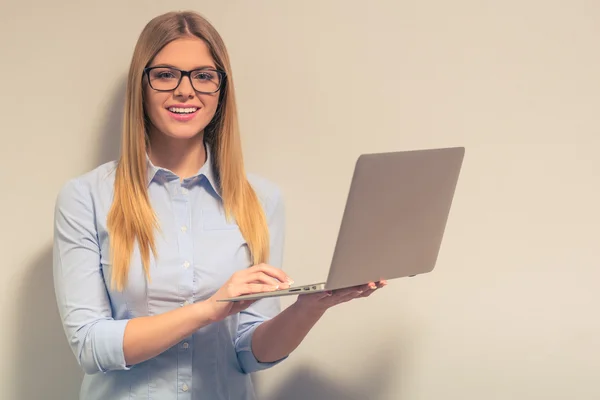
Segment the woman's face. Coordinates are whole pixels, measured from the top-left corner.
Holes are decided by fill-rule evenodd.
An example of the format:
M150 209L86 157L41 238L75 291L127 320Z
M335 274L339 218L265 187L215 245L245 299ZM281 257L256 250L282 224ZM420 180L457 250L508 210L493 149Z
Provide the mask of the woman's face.
M146 112L152 124L152 134L161 134L174 139L189 139L202 132L214 117L218 105L219 93L205 94L199 92L214 91L219 85L220 76L214 71L216 67L206 43L200 39L194 37L178 39L166 45L155 57L148 67L162 67L151 69L144 88L145 94L144 104ZM179 85L173 90L179 79L179 72L174 69L193 71L191 77L183 77ZM161 89L167 91L158 91L154 89Z

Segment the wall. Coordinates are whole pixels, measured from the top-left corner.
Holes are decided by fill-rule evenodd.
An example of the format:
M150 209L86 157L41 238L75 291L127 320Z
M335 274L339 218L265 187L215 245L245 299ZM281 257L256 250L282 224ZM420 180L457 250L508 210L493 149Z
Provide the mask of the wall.
M46 2L35 0L26 3L3 2L0 8L0 89L2 207L0 289L2 328L0 332L0 399L76 399L81 376L58 321L51 280L52 212L56 193L64 181L116 156L125 76L137 36L148 19L167 10L192 8L204 13L222 33L232 55L248 169L278 182L287 198L286 270L300 283L324 278L337 233L354 160L362 152L465 145L467 153L436 272L413 280L398 280L365 301L350 303L330 311L288 361L255 378L264 399L534 399L600 399L600 388L592 382L600 367L599 269L600 138L600 56L599 3L587 0L426 1L211 1Z

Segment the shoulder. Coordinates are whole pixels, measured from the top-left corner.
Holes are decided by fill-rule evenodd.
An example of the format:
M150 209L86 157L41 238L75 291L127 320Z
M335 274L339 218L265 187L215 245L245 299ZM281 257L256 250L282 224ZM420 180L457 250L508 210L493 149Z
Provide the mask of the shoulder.
M248 173L247 177L250 184L253 188L266 211L267 215L271 215L277 208L283 206L284 200L282 192L279 186L272 181L262 176L252 173Z
M97 201L101 201L108 198L112 199L116 167L116 161L112 161L103 164L78 176L72 177L65 182L59 190L56 200L57 207L66 206L74 206L78 205L83 206L90 205Z

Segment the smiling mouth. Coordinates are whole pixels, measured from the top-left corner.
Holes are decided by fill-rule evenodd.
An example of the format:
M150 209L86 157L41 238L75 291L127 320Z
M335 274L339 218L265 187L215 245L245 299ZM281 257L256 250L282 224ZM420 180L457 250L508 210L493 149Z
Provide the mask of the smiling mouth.
M173 113L182 115L191 114L197 111L198 109L197 107L181 108L175 107L171 107L167 109Z

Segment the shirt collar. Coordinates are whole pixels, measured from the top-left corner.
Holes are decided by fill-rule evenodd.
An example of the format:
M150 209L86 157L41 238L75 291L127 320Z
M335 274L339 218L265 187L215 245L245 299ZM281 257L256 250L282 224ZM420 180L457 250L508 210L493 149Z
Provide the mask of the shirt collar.
M212 159L210 147L205 145L206 155L206 160L204 164L194 176L185 179L184 182L191 184L200 182L203 176L207 179L215 193L221 198L220 188L217 182L216 177L212 163ZM148 186L153 181L165 182L174 179L178 179L178 177L171 171L165 168L159 167L154 165L146 152L147 184Z

